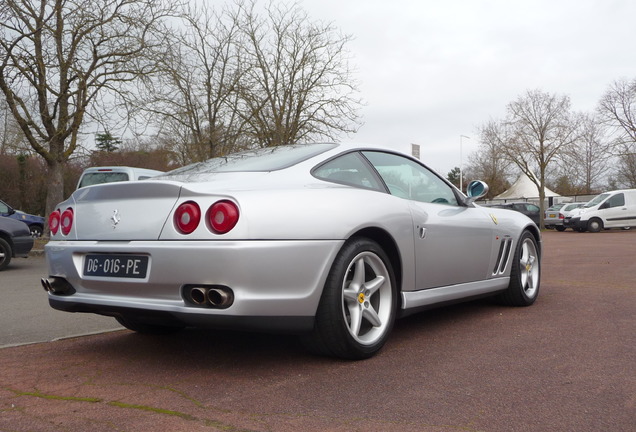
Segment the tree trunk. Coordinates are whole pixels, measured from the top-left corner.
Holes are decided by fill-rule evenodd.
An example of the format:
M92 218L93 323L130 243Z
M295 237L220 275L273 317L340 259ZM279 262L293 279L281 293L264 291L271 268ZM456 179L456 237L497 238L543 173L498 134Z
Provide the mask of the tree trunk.
M47 161L48 171L48 180L46 206L46 215L48 216L64 198L63 194L64 189L63 170L63 164L55 160L53 161Z

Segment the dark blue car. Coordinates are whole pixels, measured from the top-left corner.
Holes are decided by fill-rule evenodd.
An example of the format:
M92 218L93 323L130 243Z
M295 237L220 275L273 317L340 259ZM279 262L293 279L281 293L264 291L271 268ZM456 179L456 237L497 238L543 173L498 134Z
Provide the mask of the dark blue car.
M8 266L13 257L27 257L29 252L33 246L34 240L28 228L25 224L9 218L0 217L0 271Z
M28 226L32 236L34 237L38 237L42 235L44 229L45 219L44 217L28 214L14 209L3 201L0 199L0 216L7 217L18 220L25 223Z

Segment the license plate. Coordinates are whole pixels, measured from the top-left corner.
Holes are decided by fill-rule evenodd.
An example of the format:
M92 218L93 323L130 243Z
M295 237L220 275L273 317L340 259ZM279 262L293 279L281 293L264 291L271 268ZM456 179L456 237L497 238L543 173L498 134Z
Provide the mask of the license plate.
M549 213L548 216L550 218L556 218L557 216L557 214L551 213Z
M142 279L146 278L149 261L149 257L142 255L104 254L90 254L85 256L83 272L84 276L127 278Z

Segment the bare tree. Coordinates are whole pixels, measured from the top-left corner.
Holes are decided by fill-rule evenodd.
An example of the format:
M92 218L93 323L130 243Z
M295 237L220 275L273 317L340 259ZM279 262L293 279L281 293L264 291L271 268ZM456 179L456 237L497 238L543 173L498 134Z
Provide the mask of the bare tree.
M30 146L25 141L24 135L18 126L4 98L0 98L0 155L7 154L28 154L33 152Z
M614 139L613 144L613 150L619 161L617 169L619 180L631 187L636 187L636 79L629 81L623 79L615 81L601 98L598 109L602 121L612 129Z
M605 180L611 168L613 157L610 142L607 138L601 123L592 115L583 115L581 119L581 129L577 143L568 151L564 151L560 158L560 168L561 176L567 177L569 185L576 187L576 193L587 194L593 194L599 187L601 182Z
M63 199L63 167L77 147L80 130L94 102L107 91L113 96L125 84L153 71L154 65L144 61L144 54L150 50L162 47L162 24L165 17L173 14L174 4L166 4L161 0L3 0L0 11L0 88L5 96L11 112L31 147L46 160L49 176L46 210L51 211L56 203Z
M512 174L512 168L513 164L508 160L501 157L498 149L499 141L499 128L497 122L491 121L480 128L480 142L478 150L470 155L469 160L469 165L466 171L469 178L477 179L485 181L489 186L489 190L486 198L490 199L505 191L510 185L509 179Z
M237 149L240 136L240 118L236 111L237 90L241 72L238 53L239 27L239 8L224 7L219 13L204 4L200 6L188 6L183 13L183 26L174 34L172 42L158 60L162 72L146 82L138 105L150 114L149 119L160 126L162 139L177 154L177 159L185 163L211 158Z
M573 114L570 109L570 97L554 95L537 90L530 91L507 105L507 116L503 121L491 123L489 127L489 139L502 157L515 164L537 187L542 214L544 209L546 178L548 170L563 154L570 151L576 144L579 138L580 130L580 116ZM543 220L540 227L543 228Z
M246 72L242 75L240 91L241 103L239 111L246 123L246 130L255 146L273 146L300 142L320 138L335 139L339 134L355 132L358 127L357 110L360 104L345 48L351 37L339 34L333 25L312 22L304 11L297 5L275 4L272 0L266 8L265 16L257 14L254 1L243 8L245 20L243 25L242 60Z

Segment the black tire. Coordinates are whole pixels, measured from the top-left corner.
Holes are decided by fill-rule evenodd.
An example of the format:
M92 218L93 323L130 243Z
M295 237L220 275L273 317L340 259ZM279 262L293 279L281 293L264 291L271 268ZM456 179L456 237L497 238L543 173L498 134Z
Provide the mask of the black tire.
M151 324L144 323L134 318L127 316L116 316L115 318L123 327L141 334L151 334L155 335L168 334L182 330L185 326Z
M594 233L597 233L603 230L603 223L601 219L595 218L593 218L588 221L587 227L587 231Z
M314 331L303 338L304 345L311 351L317 354L355 360L369 358L381 349L389 337L395 320L397 305L397 290L394 273L390 262L386 254L378 244L366 238L355 238L347 241L336 257L326 281L315 319Z
M31 234L31 236L35 238L40 237L42 236L43 232L43 228L37 225L33 225L29 226Z
M566 230L567 229L563 226L556 226L555 229L560 232L562 232Z
M9 264L12 258L13 253L10 244L6 241L0 237L0 271L6 268Z
M517 245L513 259L509 286L507 290L497 296L497 300L501 303L510 306L529 306L533 304L538 297L540 285L540 253L536 239L530 232L525 231L521 236Z

